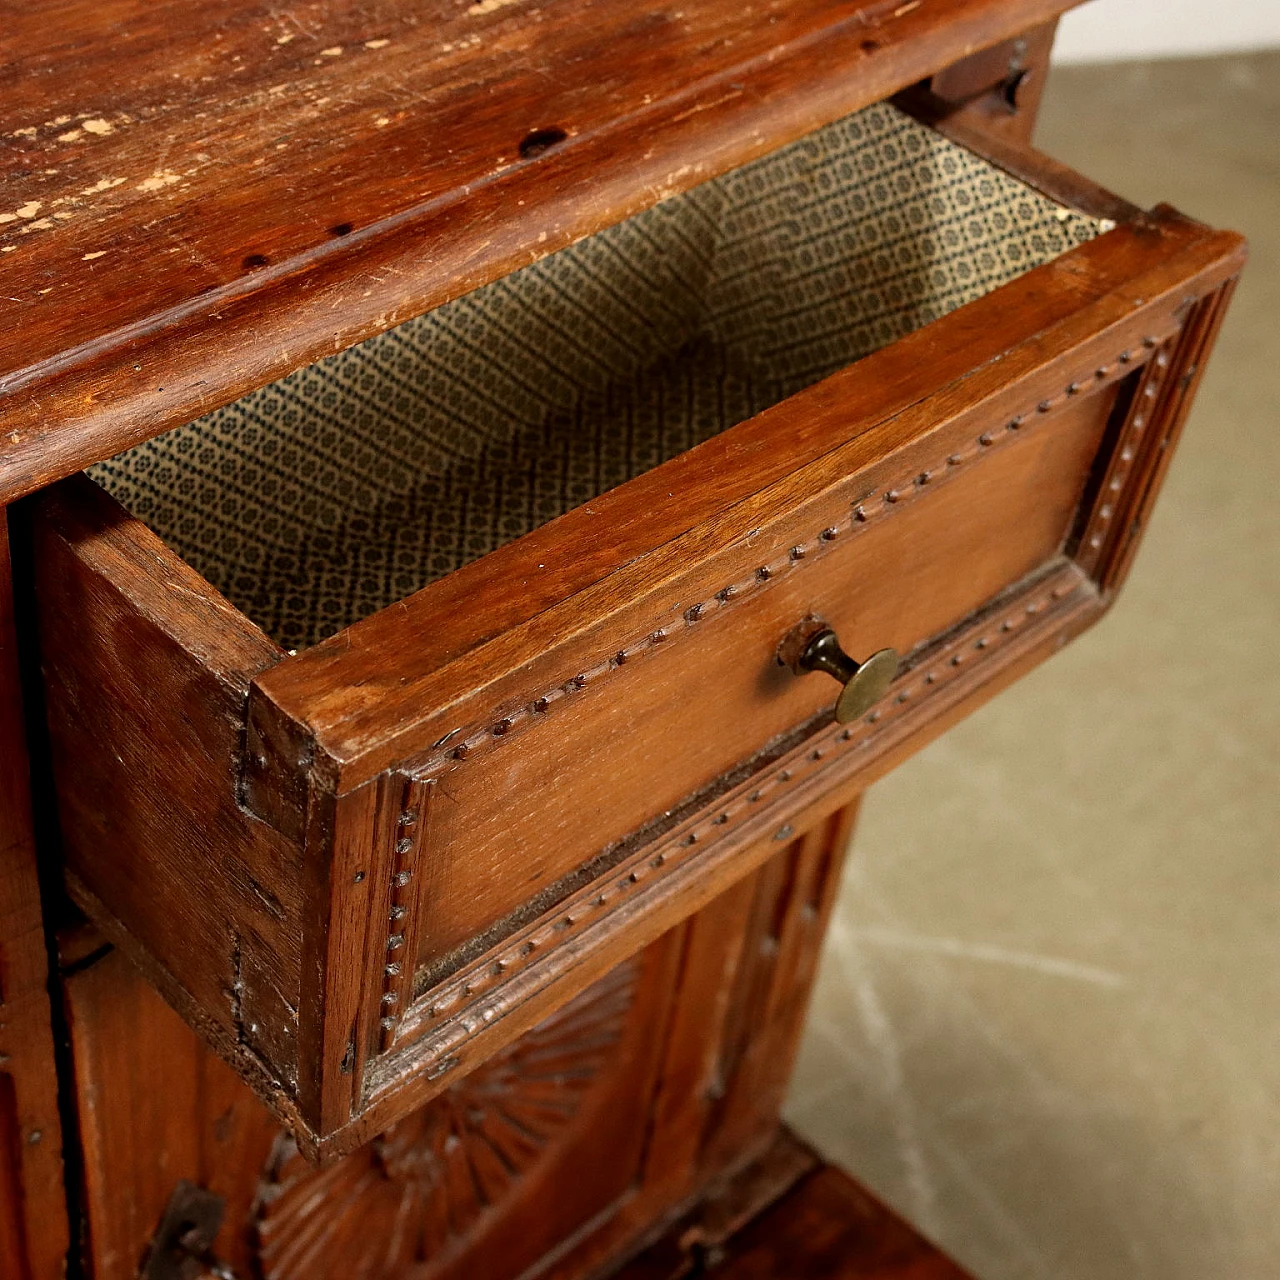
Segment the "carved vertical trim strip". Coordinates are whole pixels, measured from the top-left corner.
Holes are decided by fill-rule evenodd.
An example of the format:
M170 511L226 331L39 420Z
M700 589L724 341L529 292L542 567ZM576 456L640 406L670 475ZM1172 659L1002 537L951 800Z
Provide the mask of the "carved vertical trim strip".
M1075 560L1108 593L1118 588L1129 570L1154 499L1162 482L1237 280L1232 279L1213 293L1196 301L1180 329L1157 346L1148 338L1145 343L1155 351L1144 368L1110 458L1082 536Z
M1143 474L1127 493L1124 527L1117 531L1110 558L1098 580L1105 591L1117 589L1127 575L1197 391L1208 360L1238 281L1238 276L1197 302L1174 349L1172 366L1164 380L1160 398L1155 409Z
M1105 565L1116 543L1118 529L1122 530L1132 478L1141 467L1146 456L1146 441L1150 437L1159 397L1171 363L1177 336L1160 344L1143 369L1110 458L1086 525L1076 558L1081 567L1094 578L1099 577L1099 566ZM1129 352L1120 357L1127 362L1133 358Z
M702 1162L723 1169L740 1151L766 1139L776 1123L798 1045L827 922L860 803L856 799L793 840L756 873L756 902L734 991L735 1012L722 1039L719 1072L720 1087L703 1134Z
M421 894L424 877L423 859L432 801L437 784L436 779L410 779L397 774L396 779L400 786L400 800L395 822L393 851L388 888L386 919L383 926L382 987L379 1008L379 1049L384 1052L393 1043L405 1009L411 1001L418 950Z

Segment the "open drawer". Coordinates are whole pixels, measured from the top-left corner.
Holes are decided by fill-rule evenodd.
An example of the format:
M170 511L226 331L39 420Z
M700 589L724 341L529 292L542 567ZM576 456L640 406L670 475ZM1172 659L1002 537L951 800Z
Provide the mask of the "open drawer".
M42 651L68 883L75 899L319 1155L348 1150L441 1090L766 857L773 842L853 792L1097 617L1125 572L1244 255L1241 241L1162 209L1143 214L1028 150L988 158L881 104L677 197L56 486L32 502ZM902 658L888 692L846 724L834 719L835 682L785 664L825 624L856 659L891 646Z

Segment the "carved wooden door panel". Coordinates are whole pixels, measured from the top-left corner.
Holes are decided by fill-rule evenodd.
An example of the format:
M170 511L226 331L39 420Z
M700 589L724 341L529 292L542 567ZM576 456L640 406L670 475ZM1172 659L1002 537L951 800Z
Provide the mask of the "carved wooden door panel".
M271 1280L514 1277L540 1263L540 1274L569 1280L626 1246L721 1173L759 1153L772 1138L852 817L852 807L818 821L807 835L775 834L776 852L763 867L606 976L440 1097L354 1153L320 1169L308 1163L254 1095L163 1002L133 965L89 928L63 934L61 952L81 1143L85 1257L94 1280L132 1280L175 1186L185 1179L223 1198L227 1212L214 1251L242 1275Z

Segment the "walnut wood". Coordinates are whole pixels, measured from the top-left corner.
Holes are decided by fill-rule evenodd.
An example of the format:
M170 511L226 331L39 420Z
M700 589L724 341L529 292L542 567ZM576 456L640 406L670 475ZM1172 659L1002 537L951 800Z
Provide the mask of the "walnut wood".
M728 1234L812 1166L812 1157L776 1136L778 1105L797 1043L821 936L855 813L850 807L772 854L762 870L665 935L545 1025L377 1142L320 1171L306 1166L270 1114L157 996L145 977L89 928L63 933L64 982L83 1141L89 1260L95 1280L131 1280L175 1184L185 1178L225 1198L227 1210L215 1252L243 1273L285 1280L331 1273L392 1280L410 1269L422 1280L479 1274L494 1280L516 1276L545 1255L540 1274L564 1280L591 1274L696 1202L701 1235ZM466 1151L463 1182L439 1173L433 1159ZM456 1144L436 1146L441 1118L453 1125ZM762 1156L745 1178L737 1171Z
M1196 367L1207 330L1187 307L1239 270L1241 243L1162 210L1103 236L297 657L287 657L135 520L86 482L65 485L34 505L54 760L60 779L69 885L80 904L152 974L170 1000L295 1124L305 1149L335 1155L395 1121L750 869L758 842L829 788L865 783L912 731L923 742L930 719L978 700L984 681L1095 617L1107 600L1077 572L1044 584L1026 577L1072 549L1104 590L1120 544L1092 552L1099 488L1125 407L1147 399L1149 370ZM818 678L794 679L773 664L777 640L809 612L870 647L981 643L960 683L923 684L906 717L884 722L861 749L837 747L811 779L807 762L829 693ZM1015 613L1047 591L1038 622L988 651L983 607L1022 580ZM1008 164L1105 201L1026 149L997 144ZM1144 450L1120 483L1124 495L1146 494L1161 454ZM1175 423L1182 403L1166 396L1151 407L1156 421ZM785 788L758 785L775 763L793 779ZM605 758L613 777L605 804L596 769ZM105 814L92 796L128 797ZM402 853L407 814L423 813Z
M963 1271L842 1171L828 1164L805 1174L783 1197L735 1233L710 1245L695 1237L691 1249L685 1224L616 1274L618 1280L676 1280L710 1273L720 1280L886 1280L971 1280Z
M149 936L143 960L182 1012L268 1089L296 1078L296 1032L289 1038L300 981L299 899L301 876L296 846L238 806L236 770L249 672L279 655L267 639L247 633L239 616L142 526L132 521L127 538L118 536L96 486L79 478L63 492L59 514L41 534L37 555L45 633L66 635L74 661L46 664L45 695L63 841L85 855L67 859L74 895L110 935ZM109 751L84 753L91 740L111 744Z
M1161 207L1147 215L1026 146L1062 0L769 0L761 6L515 0L267 4L61 0L14 18L14 118L0 160L14 204L0 212L11 339L0 359L0 501L27 492L891 94L944 133L1061 202L1121 224L1113 231L303 654L290 657L94 485L75 478L31 504L46 691L69 890L97 923L61 936L89 1267L96 1280L132 1276L178 1178L213 1188L230 1209L217 1251L263 1280L319 1275L586 1279L651 1244L625 1274L925 1277L964 1277L862 1192L777 1131L777 1117L859 791L1102 615L1127 572L1244 257L1241 243ZM0 666L0 754L19 763L0 780L0 1054L0 1274L53 1280L65 1251L54 1076L16 676ZM859 725L833 726L819 678L794 679L770 664L779 636L819 611L846 635L908 653L890 697ZM0 660L12 652L6 547L0 546ZM65 119L65 85L95 85L84 111Z
M1048 77L1051 50L1057 26L1057 19L962 60L910 89L899 98L900 105L913 105L948 123L1014 142L1027 142L1031 138Z
M14 1280L54 1280L62 1275L68 1240L53 1037L47 988L47 968L26 757L22 691L19 680L7 522L0 510L0 1276Z
M632 670L609 671L546 712L508 731L501 742L477 748L466 760L440 760L426 770L448 791L451 803L440 807L432 835L433 861L419 925L419 963L444 971L450 954L521 907L535 893L554 886L588 859L701 791L772 740L831 705L834 686L819 676L798 679L775 662L777 640L807 611L821 616L864 652L891 645L903 653L949 628L1056 555L1069 528L1109 414L1109 395L1103 394L1073 404L1052 432L1032 433L937 488L928 498L900 508L828 550L811 535L836 525L847 505L838 501L808 519L809 538L799 520L751 540L759 563L773 564L795 545L811 544L811 563L749 595L749 575L723 571L723 582L745 581L740 601L710 611L690 635L677 610L667 646L637 653ZM614 788L607 809L597 803L597 771L606 760ZM518 882L503 872L518 848L524 873ZM524 800L516 813L497 802L518 787ZM569 660L568 675L597 665ZM465 882L449 849L470 868ZM935 553L941 537L949 541L947 556ZM953 571L961 561L970 567L963 577ZM541 742L554 736L554 752Z
M0 357L6 428L0 453L0 502L9 500L391 325L924 78L958 58L1060 15L1074 0L774 1L750 9L726 0L691 0L674 15L663 0L629 2L621 23L617 2L472 4L383 0L346 6L308 0L285 15L261 0L217 0L198 6L117 0L96 7L68 1L15 15L8 30L13 55L5 181L14 214L0 229L8 285L0 312L17 338ZM556 128L566 141L525 159L518 149L532 131ZM67 84L100 85L91 107L66 101Z
M263 674L252 693L255 732L289 737L274 721L286 717L306 729L316 760L345 792L395 761L426 750L444 734L496 723L535 679L539 695L679 617L796 541L809 540L863 491L909 483L915 477L901 451L916 442L921 467L945 465L950 440L1035 410L1040 400L1078 376L1092 380L1094 368L1172 326L1187 296L1209 290L1240 269L1240 240L1212 233L1167 211L1097 239L551 523ZM506 671L518 672L519 692L502 686ZM611 633L599 640L588 633L599 618ZM777 530L763 548L754 535L773 524Z

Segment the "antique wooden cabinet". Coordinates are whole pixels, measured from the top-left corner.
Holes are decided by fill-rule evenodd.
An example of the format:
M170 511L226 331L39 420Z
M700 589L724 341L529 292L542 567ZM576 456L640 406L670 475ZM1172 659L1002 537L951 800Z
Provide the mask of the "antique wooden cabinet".
M13 582L0 582L0 833L0 1270L41 1280L70 1263L93 1276L552 1276L701 1274L959 1275L950 1264L779 1130L777 1117L856 803L867 784L1099 617L1124 579L1243 259L1242 243L1165 207L1142 212L1028 145L1060 0L767 3L496 0L273 7L245 0L186 5L37 6L13 19L0 261L12 324L1 371L0 499L11 505Z

